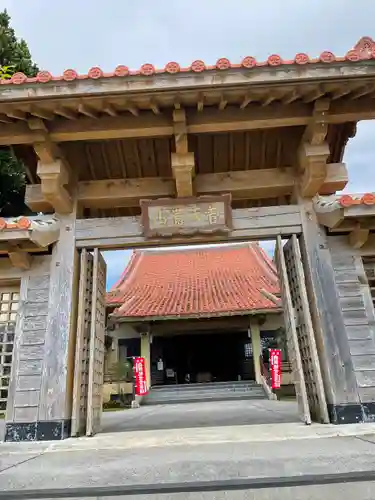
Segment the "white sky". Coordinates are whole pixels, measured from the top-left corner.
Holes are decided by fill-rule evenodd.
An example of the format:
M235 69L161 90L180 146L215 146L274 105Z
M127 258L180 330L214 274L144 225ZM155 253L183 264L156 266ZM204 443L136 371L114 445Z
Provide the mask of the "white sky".
M119 64L124 64L132 68L138 68L147 61L161 68L168 62L174 60L187 67L194 59L201 59L212 65L219 57L227 57L234 62L240 62L244 56L251 55L262 61L275 52L286 58L291 58L298 52L307 52L313 57L325 50L330 50L337 55L344 55L363 36L375 36L375 0L362 0L360 4L352 0L318 0L307 2L292 0L273 0L269 2L262 0L142 0L133 3L128 0L111 0L105 3L97 0L0 0L0 9L7 8L18 36L26 39L33 57L39 67L58 75L68 68L73 68L82 73L97 65L106 71L111 71ZM374 170L375 166L375 122L364 122L359 125L356 137L349 143L345 157L351 180L345 191L366 192L375 190ZM129 252L108 252L106 257L108 264L108 283L112 284L118 277L127 262Z

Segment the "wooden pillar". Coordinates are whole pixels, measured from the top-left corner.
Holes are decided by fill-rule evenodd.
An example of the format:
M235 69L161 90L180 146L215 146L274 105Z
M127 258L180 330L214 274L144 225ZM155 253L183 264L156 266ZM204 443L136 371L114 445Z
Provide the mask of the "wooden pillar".
M148 333L142 333L141 336L141 355L145 360L146 377L147 383L147 387L148 389L151 385L151 356L150 337L150 333L146 332Z
M250 327L251 337L253 356L254 367L255 377L256 382L259 384L261 383L261 375L260 358L262 351L261 347L261 343L260 330L258 322L255 318L250 318Z
M60 238L53 248L52 255L47 257L35 257L30 271L25 271L21 284L21 305L16 330L15 358L10 387L10 398L7 415L5 440L11 441L58 440L70 436L70 430L73 375L76 294L78 273L76 271L77 254L74 240L76 211L71 214L58 216L61 223ZM42 267L38 262L44 262Z

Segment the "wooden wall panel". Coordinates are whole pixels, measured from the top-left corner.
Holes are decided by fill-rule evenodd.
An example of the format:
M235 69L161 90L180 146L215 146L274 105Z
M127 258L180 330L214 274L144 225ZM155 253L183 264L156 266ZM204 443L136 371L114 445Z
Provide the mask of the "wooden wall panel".
M369 287L367 283L365 271L359 249L354 249L350 245L347 236L330 236L327 241L331 252L339 298L345 325L345 334L348 340L352 363L357 382L360 401L364 403L375 400L375 316Z
M15 342L13 363L9 391L8 404L6 418L7 422L32 422L38 419L44 352L48 307L50 279L49 275L51 256L34 257L32 269L21 273L20 301L15 333Z

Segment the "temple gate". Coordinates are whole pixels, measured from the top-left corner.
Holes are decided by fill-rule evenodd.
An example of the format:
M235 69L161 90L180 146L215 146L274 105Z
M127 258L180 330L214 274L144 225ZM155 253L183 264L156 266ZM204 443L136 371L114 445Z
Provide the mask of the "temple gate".
M222 58L212 68L197 60L183 72L177 63L168 63L162 72L147 64L135 73L120 65L112 75L95 68L80 78L72 69L55 79L45 70L32 80L18 73L0 87L0 146L12 146L16 155L24 161L28 179L25 202L34 215L0 219L0 283L1 303L0 329L2 349L14 333L11 373L6 374L9 354L1 355L1 374L7 376L6 441L61 439L72 434L94 434L99 429L103 364L105 264L100 251L117 248L272 239L277 239L276 259L279 271L288 341L302 421L343 423L372 421L375 417L375 327L373 302L375 198L372 193L349 197L335 196L348 182L347 168L342 161L345 145L355 133L356 122L375 118L375 67L372 63L375 43L365 37L343 59L325 51L317 60L300 53L291 62L274 55L260 65L248 56L237 66ZM18 299L20 293L16 324L12 315Z

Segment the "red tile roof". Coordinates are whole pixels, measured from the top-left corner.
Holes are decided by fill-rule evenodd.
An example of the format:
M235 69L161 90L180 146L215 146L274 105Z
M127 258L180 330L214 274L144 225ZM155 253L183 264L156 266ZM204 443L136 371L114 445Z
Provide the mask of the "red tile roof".
M347 208L354 205L365 205L369 206L371 205L375 205L375 193L366 193L362 195L355 195L345 194L341 196L338 200L339 204L343 207Z
M19 72L14 74L11 79L2 80L0 83L4 85L9 84L44 83L63 80L67 82L83 79L93 79L134 76L138 75L145 76L151 76L155 74L162 73L172 74L189 72L200 73L204 71L217 70L226 70L234 68L243 68L250 69L263 66L298 65L324 63L326 64L345 61L356 62L375 58L375 42L369 37L364 37L343 57L337 57L330 51L323 51L318 58L311 58L305 53L299 53L291 60L283 60L279 54L270 55L266 61L258 62L254 57L248 56L243 59L240 64L233 64L226 58L220 58L214 66L209 66L200 60L196 60L188 68L181 68L177 62L168 62L163 69L156 69L153 65L148 63L141 66L139 70L131 70L125 65L118 65L113 72L105 73L98 67L94 67L89 70L87 74L80 75L73 69L66 69L61 76L53 76L49 71L40 71L36 77L30 78Z
M24 217L20 217L20 218L13 220L9 220L2 218L0 218L0 231L7 230L21 230L19 229L25 230L29 229L31 225L31 221L28 218Z
M258 243L208 248L180 250L135 251L124 273L107 295L107 305L122 305L113 313L118 317L136 318L207 317L221 315L236 315L254 311L278 309L278 305L268 297L279 292L278 281L274 264Z

